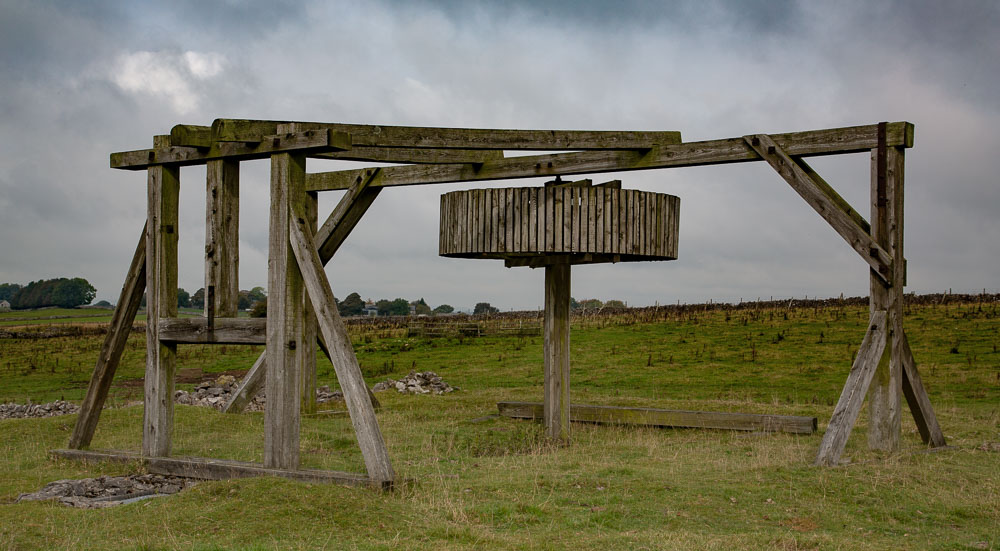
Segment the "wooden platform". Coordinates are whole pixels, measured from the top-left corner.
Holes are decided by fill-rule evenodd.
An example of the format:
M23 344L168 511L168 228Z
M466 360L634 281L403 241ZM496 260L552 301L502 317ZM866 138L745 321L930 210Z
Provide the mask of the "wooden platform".
M662 427L691 428L775 432L810 434L817 430L817 418L813 417L722 412L687 411L650 408L603 406L572 404L570 408L570 421L587 423L640 425ZM504 417L528 419L543 419L543 404L535 402L498 402L499 414Z
M143 464L150 473L210 480L272 476L312 483L329 483L350 486L380 487L384 489L392 489L392 483L376 484L367 476L345 472L303 469L288 469L266 468L262 464L229 460L188 457L145 457L135 452L119 451L99 451L64 449L57 449L50 452L53 457L88 462L117 462L121 463L138 462Z

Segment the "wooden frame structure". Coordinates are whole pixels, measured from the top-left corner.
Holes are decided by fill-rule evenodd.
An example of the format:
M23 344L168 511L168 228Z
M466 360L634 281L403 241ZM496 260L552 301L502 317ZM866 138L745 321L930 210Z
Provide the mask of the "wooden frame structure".
M905 267L903 252L903 152L913 144L913 125L903 122L684 143L677 132L510 130L428 128L277 121L218 119L210 126L177 125L167 135L154 137L153 148L111 154L111 168L147 171L147 218L103 347L66 454L73 457L107 459L108 453L75 451L88 448L143 292L147 294L147 353L142 454L152 468L211 477L268 474L309 478L299 467L299 416L315 382L314 342L320 337L331 357L348 406L368 475L359 479L381 487L396 479L360 370L323 269L381 191L393 186L559 176L760 161L765 161L843 237L869 267L871 283L871 321L817 455L817 465L836 465L867 394L870 405L869 446L890 451L899 448L901 394L905 396L924 442L937 448L945 442L912 357L901 320ZM250 373L263 373L266 395L264 464L170 458L176 346L189 342L266 344L266 351ZM267 323L236 317L239 162L248 159L271 159L271 187L268 278L269 305ZM206 311L203 319L178 320L176 307L179 168L192 165L207 165ZM871 156L871 219L866 221L803 160L807 156L868 152ZM402 164L331 172L306 173L306 158L343 159ZM347 191L323 225L317 225L316 192ZM503 150L547 150L560 152L506 158ZM359 484L358 474L328 473L324 479Z

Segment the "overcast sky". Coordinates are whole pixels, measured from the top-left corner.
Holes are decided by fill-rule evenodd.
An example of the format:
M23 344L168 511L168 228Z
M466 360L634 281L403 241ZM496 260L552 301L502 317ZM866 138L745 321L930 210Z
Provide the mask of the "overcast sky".
M998 290L1000 286L1000 190L996 158L1000 147L1000 2L787 2L385 1L349 2L210 1L151 2L0 0L0 282L20 282L57 277L85 277L98 288L98 298L116 300L145 216L145 174L108 169L108 153L142 148L177 123L206 124L221 117L460 127L677 130L689 141L906 120L916 124L915 147L907 151L905 240L909 292ZM624 187L677 194L682 202L678 261L577 267L573 271L573 297L626 300L630 305L717 300L868 294L868 269L852 249L764 163L623 173ZM472 185L397 187L382 194L327 269L338 297L356 291L366 298L424 298L432 307L445 302L464 309L485 300L503 309L537 308L543 301L542 270L504 268L501 261L446 259L437 256L438 195ZM266 285L268 162L243 163L241 183L240 287ZM204 168L191 167L181 171L180 285L191 292L203 286ZM868 213L869 158L862 154L814 159L812 165L862 213ZM322 194L321 217L325 217L341 193ZM355 165L312 162L310 172Z

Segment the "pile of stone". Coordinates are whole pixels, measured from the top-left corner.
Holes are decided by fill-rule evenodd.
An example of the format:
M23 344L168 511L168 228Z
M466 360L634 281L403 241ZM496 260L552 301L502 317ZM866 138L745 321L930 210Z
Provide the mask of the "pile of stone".
M458 387L453 387L447 383L439 376L435 373L431 371L421 372L411 372L407 376L399 380L388 379L378 383L373 387L373 391L381 391L394 389L401 393L418 394L434 394L438 395L458 390Z
M194 390L190 392L182 390L175 391L175 402L179 404L207 407L212 407L219 410L223 409L238 388L238 381L230 375L223 375L214 380L202 382L197 385ZM329 386L324 385L316 389L317 403L322 403L343 399L342 393L338 391L332 391ZM265 393L262 389L247 406L244 411L263 411L266 401Z
M15 502L30 501L57 500L65 505L81 508L101 508L128 503L154 497L160 497L174 494L194 484L190 479L152 474L142 474L129 476L92 478L75 480L71 479L54 481L48 484L39 491L20 495Z
M50 417L76 413L80 408L75 404L61 400L57 401L43 404L33 404L29 402L26 404L20 404L12 403L0 404L0 419L19 418L37 418Z

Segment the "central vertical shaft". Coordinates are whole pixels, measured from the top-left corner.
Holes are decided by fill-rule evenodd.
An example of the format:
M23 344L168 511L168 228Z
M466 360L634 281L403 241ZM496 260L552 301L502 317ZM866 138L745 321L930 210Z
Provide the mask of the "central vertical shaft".
M569 391L570 359L570 276L571 272L569 264L550 264L545 267L544 355L544 420L546 428L546 434L550 439L568 442L570 437L570 396Z

